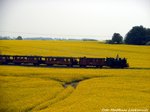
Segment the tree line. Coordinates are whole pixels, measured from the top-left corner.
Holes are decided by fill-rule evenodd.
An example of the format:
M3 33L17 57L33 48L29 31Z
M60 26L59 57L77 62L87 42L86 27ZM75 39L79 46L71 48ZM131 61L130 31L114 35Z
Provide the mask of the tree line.
M8 36L0 36L0 40L23 40L22 36L19 36L15 38L12 38Z
M111 44L124 44L122 43L126 44L139 45L150 45L150 28L146 28L141 25L142 26L135 26L131 28L133 29L129 30L129 32L125 35L124 39L119 33L114 33L111 40L106 40L106 43ZM0 40L22 40L24 39L20 36L16 37L17 38L12 38L5 36L4 37L0 36ZM29 39L33 40L31 39L36 40L50 40L48 39L53 40L66 40L68 39L54 38L55 39L51 38L29 38ZM82 39L80 40L87 41L96 41L98 40L92 39ZM23 38L26 40L27 39L28 41L28 38Z
M119 33L114 33L111 40L106 40L106 43L113 44L123 44L121 43L136 45L150 45L150 28L146 28L142 26L134 26L134 28L133 26L131 30L129 30L129 31L126 35L124 39L123 38Z

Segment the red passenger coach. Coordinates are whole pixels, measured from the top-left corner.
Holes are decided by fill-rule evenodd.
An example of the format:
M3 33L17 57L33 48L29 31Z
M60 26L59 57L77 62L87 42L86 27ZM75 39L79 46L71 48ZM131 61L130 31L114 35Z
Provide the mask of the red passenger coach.
M11 61L12 57L9 55L0 55L0 64L7 64L11 62L12 60Z
M37 56L13 56L12 64L13 63L18 65L19 64L30 64L39 65L41 61L41 57Z
M105 66L105 58L90 58L82 57L84 58L80 58L79 64L81 67L92 66L99 67L102 68L100 67Z
M75 58L69 57L45 57L45 64L49 65L47 66L59 65L63 65L72 66L77 64L77 62Z

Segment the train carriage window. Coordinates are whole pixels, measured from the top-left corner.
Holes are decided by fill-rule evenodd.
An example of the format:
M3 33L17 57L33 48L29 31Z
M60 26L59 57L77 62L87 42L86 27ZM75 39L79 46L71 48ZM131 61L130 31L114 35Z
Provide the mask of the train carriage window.
M12 55L10 58L11 59L13 59Z
M32 57L28 57L27 56L28 60L32 60Z
M45 61L45 58L43 57L42 56L41 60Z
M80 60L79 58L75 60L77 60L78 63Z
M71 59L67 59L68 63L70 60Z

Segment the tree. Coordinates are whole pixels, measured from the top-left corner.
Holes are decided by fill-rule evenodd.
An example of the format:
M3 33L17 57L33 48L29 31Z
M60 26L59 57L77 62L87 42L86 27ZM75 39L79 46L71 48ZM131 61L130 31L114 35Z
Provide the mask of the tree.
M146 43L149 42L150 42L150 28L147 28L146 31Z
M10 40L12 39L8 36L0 36L0 40Z
M148 30L142 26L136 26L132 28L126 35L125 40L124 40L126 44L130 44L141 45L145 45L147 41L147 37L148 35L146 34L150 33L149 28Z
M114 33L112 37L112 43L119 44L123 43L123 37L118 33Z
M150 45L150 41L149 40L146 44L146 45Z
M18 40L22 40L24 39L20 36L19 36L15 39Z
M105 43L108 44L113 44L112 41L113 40L106 40Z

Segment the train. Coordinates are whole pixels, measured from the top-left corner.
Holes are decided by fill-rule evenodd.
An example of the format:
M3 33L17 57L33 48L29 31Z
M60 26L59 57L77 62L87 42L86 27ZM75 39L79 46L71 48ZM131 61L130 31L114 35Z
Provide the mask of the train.
M34 56L16 55L0 55L0 64L3 65L26 65L41 66L43 65L56 67L58 66L75 67L79 67L83 68L90 67L103 68L101 67L118 68L124 68L129 67L129 65L126 58L121 58L117 55L114 59L113 57L99 58L83 57L67 57L61 56L63 57L55 56Z

